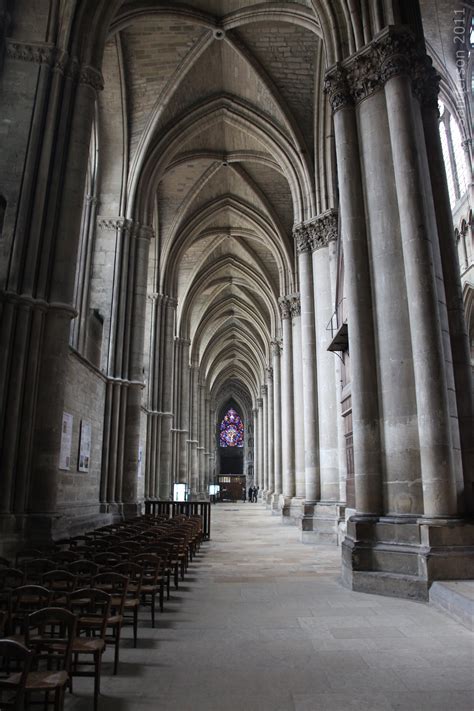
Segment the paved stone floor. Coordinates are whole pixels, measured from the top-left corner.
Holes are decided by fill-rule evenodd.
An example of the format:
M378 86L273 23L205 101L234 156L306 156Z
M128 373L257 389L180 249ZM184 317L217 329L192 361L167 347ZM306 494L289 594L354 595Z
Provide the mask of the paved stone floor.
M111 677L111 650L105 656L100 711L343 711L350 708L360 711L445 711L474 711L474 637L469 631L426 604L351 592L339 585L339 551L329 547L316 547L300 544L296 528L283 526L259 504L219 504L212 508L212 538L190 570L187 579L159 617L156 630L150 629L148 611L143 614L138 649L131 648L129 628L124 631L128 639L122 648L119 677ZM67 711L91 711L91 680L75 680L75 695L67 697Z

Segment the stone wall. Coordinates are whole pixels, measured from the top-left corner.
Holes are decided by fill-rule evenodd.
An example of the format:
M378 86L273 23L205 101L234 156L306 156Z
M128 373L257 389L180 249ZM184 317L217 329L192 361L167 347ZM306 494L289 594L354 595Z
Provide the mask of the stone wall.
M67 367L68 371L65 393L64 410L73 416L73 430L70 471L59 471L58 480L58 512L62 518L58 523L59 532L63 529L69 532L88 527L89 523L94 525L99 512L99 490L101 471L103 428L106 384L104 376L73 351L70 351ZM92 429L90 467L88 473L78 471L80 426L82 419L90 421Z

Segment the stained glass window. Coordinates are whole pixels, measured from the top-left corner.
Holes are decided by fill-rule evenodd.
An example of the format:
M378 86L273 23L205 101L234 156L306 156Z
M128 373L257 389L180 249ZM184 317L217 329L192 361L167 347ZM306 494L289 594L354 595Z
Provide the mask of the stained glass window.
M244 443L244 425L240 417L236 411L231 408L225 415L220 426L220 447L243 447Z

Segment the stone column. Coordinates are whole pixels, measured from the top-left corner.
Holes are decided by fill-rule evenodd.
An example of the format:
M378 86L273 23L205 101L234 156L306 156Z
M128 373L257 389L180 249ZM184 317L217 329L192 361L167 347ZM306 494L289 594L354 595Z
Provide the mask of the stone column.
M209 425L208 429L209 445L208 445L210 454L209 463L209 469L207 473L207 481L206 496L209 495L208 485L215 482L215 477L216 473L215 469L216 465L216 414L215 407L211 404L209 412Z
M303 503L306 495L305 482L305 424L301 406L304 402L303 369L302 356L301 313L300 294L293 294L291 298L292 332L292 368L294 397L293 402L293 419L295 450L295 496L291 506L291 515L298 523L303 515Z
M342 545L342 581L354 589L427 599L431 581L438 579L469 578L474 575L474 524L456 517L463 484L455 473L453 432L450 415L455 415L455 404L449 405L451 363L443 275L420 105L416 97L428 87L434 71L422 45L405 27L388 27L356 55L329 71L327 84L334 110L344 252L349 302L349 342L352 370L353 413L362 391L361 383L370 383L368 364L358 360L357 340L353 348L354 322L358 317L356 338L363 328L359 286L369 284L363 235L363 207L367 210L371 257L374 265L371 288L375 310L369 321L381 326L372 375L378 373L380 414L389 414L380 461L386 484L383 508L378 489L370 490L368 477L358 482L358 464L369 459L356 458L356 506L364 502L363 513L374 513L374 500L380 503L380 516L351 517L347 524L347 535ZM417 443L412 444L421 469L424 517L402 512L398 504L393 512L391 487L400 483L387 476L397 459L392 456L398 442L388 427L392 414L384 390L386 378L379 378L385 367L382 334L390 298L401 305L392 316L393 328L409 327L392 341L395 360L403 352L401 386L391 401L405 406L415 394ZM387 182L378 199L385 205L390 190L396 194L390 209L393 219L382 228L393 251L391 260L381 253L383 247L376 238L379 231L377 192L389 173L374 178L382 160L387 161L386 170L393 170L393 180ZM394 283L387 298L387 267L398 263L399 291ZM413 386L407 388L406 345L407 336L411 345ZM356 435L363 442L364 432L355 429L363 408L359 408L354 423L354 449L357 456ZM357 128L351 103L361 101ZM368 389L365 394L365 413L371 401ZM404 457L411 438L399 449ZM363 155L355 154L360 141ZM406 297L405 307L397 292ZM372 130L368 128L373 110ZM408 397L401 398L405 386ZM406 409L399 412L406 420ZM384 133L389 138L381 145ZM400 224L394 231L394 219ZM372 478L374 488L379 478Z
M420 81L417 88L419 97L422 103L422 117L433 199L439 239L442 269L449 323L449 330L455 382L457 413L459 421L459 432L466 498L465 503L465 511L472 514L474 510L474 446L472 434L474 430L474 413L471 363L468 333L466 323L458 260L455 243L452 237L452 216L439 131L438 112L438 78L431 73ZM462 501L459 508L462 512Z
M168 296L166 307L165 320L163 326L163 346L161 376L161 396L160 401L162 414L161 423L159 459L159 499L168 501L172 493L172 430L174 418L173 411L173 397L175 368L174 363L174 337L177 301Z
M268 490L268 390L266 385L261 385L262 405L262 418L261 422L262 438L263 460L263 472L261 489L262 501L264 501Z
M264 485L264 464L265 460L264 455L264 426L263 403L263 398L258 398L256 402L258 410L258 461L257 484L259 488L259 498Z
M281 369L281 383L282 443L282 494L280 498L280 508L282 512L282 522L289 522L291 498L295 496L295 466L294 435L294 413L293 380L292 366L293 362L292 331L290 301L289 297L281 297L279 301L282 315L282 327L283 343Z
M144 342L148 260L150 240L154 235L153 228L145 225L136 225L133 233L134 241L134 278L130 296L131 305L130 310L129 341L130 345L129 352L130 360L128 366L129 378L124 448L124 469L122 485L122 498L124 515L136 516L141 510L137 489L138 481L139 449L140 445L142 392L144 387L143 376Z
M269 505L274 491L274 404L273 381L273 371L270 366L267 370L267 428L268 458L267 466L268 474L268 481L265 501L267 505Z
M274 428L274 477L273 482L274 488L274 492L271 499L271 505L272 511L278 511L279 498L282 493L282 437L281 386L281 349L279 341L272 341L273 383L274 405L273 404L274 416L273 420Z
M398 202L411 336L413 352L424 507L425 517L451 516L457 514L456 490L453 468L451 438L443 346L437 313L438 308L431 239L427 229L426 200L417 139L415 112L420 108L414 104L411 81L402 61L395 70L401 71L390 78L385 85L385 92Z
M201 420L201 397L199 381L199 366L194 363L190 367L191 400L190 404L191 422L191 437L189 441L190 447L190 494L193 499L197 498L199 491L199 480L200 452L197 450L200 444L199 439L199 423Z
M178 482L188 484L188 448L189 426L190 377L189 356L190 341L183 338L177 338L180 348L180 364L181 374L179 394L180 410L179 446L178 455Z
M313 270L312 268L310 232L306 225L299 225L294 232L298 257L298 264L300 285L302 364L304 440L305 484L305 516L313 513L308 509L320 498L319 446L318 437L318 405L316 380L317 376L316 361L316 343L315 332ZM294 399L298 402L298 396Z
M344 71L337 67L326 74L326 89L329 94L334 114L334 126L339 188L341 228L344 251L344 289L347 296L351 370L354 374L351 385L353 428L356 506L358 515L376 516L383 511L382 492L380 439L377 388L373 386L376 366L371 287L364 206L363 181L358 143L358 134L355 111L347 77Z
M202 384L199 385L199 403L200 409L199 422L199 426L198 430L199 434L198 455L199 460L198 485L199 498L202 500L204 493L204 484L205 472L207 461L207 441L206 418L208 415L207 401L205 395L205 386Z
M254 486L256 486L258 482L259 471L258 470L258 459L259 455L258 436L258 406L252 410L253 418L254 447Z
M345 505L347 500L346 489L347 472L346 449L346 443L344 429L344 422L341 411L342 379L342 362L339 354L334 354L335 402L336 409L335 414L337 430L338 463L337 465L339 473L339 501ZM331 288L331 302L336 309L338 295L337 290L338 268L338 244L336 240L330 240L328 244L329 265ZM345 514L347 517L347 508Z

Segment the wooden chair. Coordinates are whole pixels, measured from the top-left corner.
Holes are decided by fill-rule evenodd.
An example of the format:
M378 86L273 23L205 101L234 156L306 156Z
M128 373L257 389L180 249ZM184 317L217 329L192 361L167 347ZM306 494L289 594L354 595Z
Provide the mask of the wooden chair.
M43 575L42 582L43 586L52 591L52 599L51 604L59 607L63 606L67 606L69 595L77 588L77 577L71 572L63 570L55 570L47 572Z
M26 683L26 694L28 703L33 694L44 694L45 709L50 702L50 694L53 694L53 702L55 711L62 711L64 707L64 697L70 674L72 647L75 635L76 625L76 618L73 613L62 608L49 607L37 611L29 615L26 621L26 646L33 650L34 654L33 670L28 673Z
M15 560L15 568L22 568L24 564L27 560L31 560L44 557L42 553L39 549L30 548L28 549L24 549L16 553Z
M116 565L121 562L121 557L117 554L106 552L102 552L94 555L92 557L93 562L98 563L99 567L106 568L110 568Z
M59 551L55 553L51 556L51 560L56 563L62 564L67 566L68 564L81 559L81 555L79 552L71 550L62 550L64 551Z
M134 649L137 645L138 629L138 613L140 605L143 574L143 569L137 562L123 562L114 566L113 571L128 577L129 582L126 596L124 604L124 619L130 619L126 617L126 612L131 611L132 615L131 619L133 627Z
M24 565L25 573L25 584L38 585L42 584L42 578L45 573L56 569L57 567L55 563L49 559L45 558L39 558L37 559L25 561Z
M159 594L160 611L163 612L164 606L164 589L166 585L166 576L164 572L162 558L155 554L143 553L134 557L133 561L142 567L143 573L141 592L142 598L146 605L146 600L148 596L150 597L151 619L153 629L155 626L155 607L156 595Z
M69 564L68 569L72 574L76 576L78 587L91 587L93 577L98 574L99 570L98 564L86 559L80 559Z
M72 647L72 660L71 677L94 677L94 711L97 711L100 686L102 657L106 647L106 633L107 623L110 617L111 601L111 595L99 589L87 588L74 591L69 597L69 608L77 617L76 637L74 639ZM85 661L80 658L84 656L88 658L92 657L92 662L88 659ZM83 668L93 666L93 671Z
M0 680L0 711L23 711L24 707L24 700L26 684L34 653L25 646L18 642L11 640L2 639L0 642L0 659L2 660ZM12 667L16 670L11 672Z
M14 568L0 568L0 610L9 611L10 607L10 595L12 590L24 584L24 571Z
M3 567L9 568L10 566L11 565L9 560L3 557L0 557L0 566Z
M169 600L170 596L171 576L173 575L173 563L171 557L171 547L164 544L162 545L156 544L147 547L145 553L157 555L162 561L162 565L163 575L165 576L166 584L166 599Z
M49 606L52 598L52 591L42 586L34 585L23 585L11 591L10 604L9 629L10 635L14 635L16 640L21 642L24 641L25 627L26 618L32 613Z
M118 572L103 572L93 577L92 582L92 587L102 590L112 596L111 603L111 610L110 615L107 620L107 628L111 628L111 634L105 636L106 642L114 645L114 675L116 675L118 670L119 656L119 649L124 608L128 587L129 580L127 576L119 574Z

